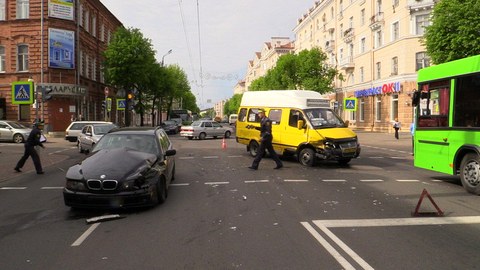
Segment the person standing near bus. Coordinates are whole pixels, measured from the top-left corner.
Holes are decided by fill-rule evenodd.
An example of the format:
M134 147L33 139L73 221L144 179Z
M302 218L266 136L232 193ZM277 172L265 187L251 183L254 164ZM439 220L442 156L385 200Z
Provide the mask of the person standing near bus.
M258 114L261 120L260 123L260 127L251 126L247 128L254 128L261 131L260 138L261 138L259 147L255 158L252 164L249 168L255 170L257 170L260 162L265 154L265 149L267 149L270 154L272 158L276 163L276 167L273 169L279 169L283 167L283 164L274 150L272 144L273 137L272 134L272 121L265 115L265 111L263 109L259 109Z
M393 127L395 131L395 137L398 141L399 137L399 131L401 128L401 124L398 120L398 118L395 118L393 125Z

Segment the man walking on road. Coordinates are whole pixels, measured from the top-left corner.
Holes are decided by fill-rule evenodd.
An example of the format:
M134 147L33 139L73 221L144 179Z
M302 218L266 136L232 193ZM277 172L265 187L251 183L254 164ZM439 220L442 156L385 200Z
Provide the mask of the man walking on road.
M283 164L274 150L272 144L273 137L272 134L272 126L271 128L272 123L270 119L266 117L264 109L259 109L258 114L261 119L260 123L260 127L251 126L247 126L247 128L254 128L261 131L260 138L260 144L258 149L257 154L252 164L249 168L254 170L258 169L259 164L265 153L266 148L270 154L272 158L276 163L276 167L273 169L279 169L283 167Z
M45 148L41 140L43 136L40 127L42 125L44 125L40 122L35 122L33 128L28 137L24 145L25 149L24 154L18 162L14 170L21 173L21 169L24 165L29 156L31 156L36 170L37 174L44 174L41 163L40 158L34 146L39 146Z

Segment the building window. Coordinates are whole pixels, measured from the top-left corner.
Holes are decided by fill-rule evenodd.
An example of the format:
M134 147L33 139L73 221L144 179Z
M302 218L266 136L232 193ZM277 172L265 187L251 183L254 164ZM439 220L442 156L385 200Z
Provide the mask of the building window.
M355 83L355 77L354 73L351 73L350 76L350 85L356 84Z
M96 16L94 15L92 15L92 34L95 38L97 36L96 21Z
M398 118L398 94L393 94L391 98L391 118L392 120Z
M415 34L418 35L424 35L425 31L425 27L426 27L430 25L430 16L429 14L426 14L422 15L417 15L415 18L415 23L416 21L415 27L416 25L415 32L416 30Z
M375 99L375 121L380 121L382 120L381 113L381 109L382 105L381 100L381 96L376 96Z
M83 76L85 74L84 69L84 52L82 51L80 51L80 60L79 58L80 66L80 75Z
M354 18L353 17L354 16L350 17L349 22L349 26L350 28L354 28Z
M97 76L96 72L97 74L96 66L97 62L96 58L94 58L92 64L92 80L96 81L97 80Z
M7 0L0 0L0 21L2 21L6 19L6 8L5 1Z
M6 64L5 61L6 57L5 54L5 48L4 46L0 46L0 72L2 72L2 73L6 71L5 64Z
M392 41L395 41L399 39L399 23L398 21L392 24Z
M377 80L381 78L381 62L377 62L376 65L376 78Z
M17 0L17 9L16 18L19 19L28 19L29 17L29 0Z
M339 5L339 15L341 19L343 15L343 2L344 1L340 0Z
M427 52L418 52L420 53L416 53L416 68L415 70L417 71L423 68L430 66L430 59L426 53Z
M365 102L363 98L362 98L360 99L359 100L359 120L361 121L365 121Z
M85 16L84 29L88 32L90 32L90 12L87 8L85 12Z
M363 83L365 79L364 76L364 67L360 67L360 82Z
M361 39L360 42L360 53L364 53L366 50L366 39L365 37Z
M19 45L17 48L17 71L28 71L28 45Z
M361 16L360 14L361 18L361 26L365 25L365 9L362 9L361 12Z
M391 75L398 75L398 57L393 57L392 60L392 66Z
M335 8L331 7L331 16L332 20L335 18L334 13L334 9Z
M103 43L105 40L105 26L102 22L100 29L100 39Z
M399 5L400 0L393 0L393 4L392 2L393 7L398 7Z
M383 8L382 7L382 0L377 0L377 12L380 13L381 13Z
M83 27L84 23L83 25L84 12L84 8L83 4L80 4L80 9L79 14L80 16L79 21L79 25Z

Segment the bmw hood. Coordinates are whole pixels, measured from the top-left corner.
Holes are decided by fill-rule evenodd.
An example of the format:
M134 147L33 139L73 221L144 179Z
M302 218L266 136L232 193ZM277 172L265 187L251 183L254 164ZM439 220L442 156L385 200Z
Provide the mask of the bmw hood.
M99 179L103 178L110 179L122 180L142 168L151 166L156 161L157 157L156 155L149 153L141 152L128 148L118 148L116 149L104 149L97 152L84 160L81 164L71 167L67 173L67 178L75 178L80 177L84 179ZM99 177L103 175L105 177Z

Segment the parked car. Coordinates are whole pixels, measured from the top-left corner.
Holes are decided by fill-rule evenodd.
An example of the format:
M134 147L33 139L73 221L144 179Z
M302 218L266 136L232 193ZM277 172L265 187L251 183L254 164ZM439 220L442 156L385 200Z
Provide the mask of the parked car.
M113 130L102 137L94 147L91 154L80 163L69 168L66 175L66 183L63 193L65 205L75 208L90 208L99 209L136 207L163 203L167 199L169 186L175 177L175 157L176 151L164 130L160 128L121 128Z
M0 140L3 141L8 141L17 143L21 143L25 142L29 135L32 129L25 126L18 122L14 121L9 121L4 120L0 121Z
M211 137L215 138L220 137L225 138L229 138L233 131L231 127L223 126L219 123L211 120L198 120L200 121L195 121L189 126L181 126L180 136L186 137L190 140L194 138L197 138L201 140L205 139L207 137Z
M82 130L85 125L94 124L112 124L112 122L98 121L74 121L68 126L65 132L65 139L71 142L77 142L78 140L78 136Z
M117 127L115 124L91 124L83 127L82 131L78 136L77 146L80 153L87 153L91 151L96 143L98 142L100 138L111 130Z
M161 128L164 129L167 134L176 134L180 132L181 127L182 126L178 124L177 121L171 120L165 120L167 121L163 121L160 125Z

